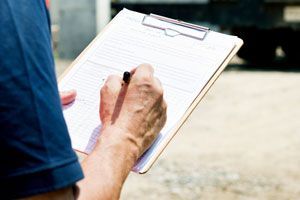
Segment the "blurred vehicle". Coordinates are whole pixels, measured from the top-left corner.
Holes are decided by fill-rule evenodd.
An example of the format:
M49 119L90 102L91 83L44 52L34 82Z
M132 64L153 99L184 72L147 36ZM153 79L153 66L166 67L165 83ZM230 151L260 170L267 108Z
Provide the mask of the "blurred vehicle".
M112 7L115 13L122 9L123 7L145 13L154 13L199 24L206 22L220 27L240 37L244 40L244 45L238 54L240 57L253 64L263 64L273 62L276 58L276 48L280 46L285 55L285 59L290 63L300 64L299 45L300 47L300 0L112 0Z

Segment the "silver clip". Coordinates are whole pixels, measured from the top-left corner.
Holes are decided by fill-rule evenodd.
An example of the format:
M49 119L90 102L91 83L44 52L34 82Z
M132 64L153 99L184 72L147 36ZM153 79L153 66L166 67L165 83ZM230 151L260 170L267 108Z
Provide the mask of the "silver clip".
M210 30L209 28L189 23L169 18L153 14L149 14L151 15L145 15L142 21L142 24L146 26L159 29L164 31L167 36L174 37L180 35L190 37L195 39L204 40L207 34Z

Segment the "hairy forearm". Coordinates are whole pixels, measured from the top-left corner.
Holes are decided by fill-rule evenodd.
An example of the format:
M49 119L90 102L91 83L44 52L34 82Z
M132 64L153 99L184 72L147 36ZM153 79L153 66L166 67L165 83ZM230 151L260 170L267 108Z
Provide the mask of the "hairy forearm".
M138 156L138 151L130 137L126 133L122 133L121 130L114 127L110 127L102 131L101 135L95 149L82 163L82 167L84 172L85 178L78 183L80 190L79 195L79 199L119 199L120 194L123 184Z

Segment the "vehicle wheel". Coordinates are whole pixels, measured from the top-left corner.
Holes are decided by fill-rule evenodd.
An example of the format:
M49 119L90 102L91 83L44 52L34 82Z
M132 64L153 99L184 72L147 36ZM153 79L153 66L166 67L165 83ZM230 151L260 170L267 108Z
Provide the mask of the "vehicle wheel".
M272 30L261 30L254 28L239 28L233 30L233 34L237 35L238 36L244 40L244 44L238 53L238 56L245 60L251 64L257 65L266 64L273 62L275 58L275 52L277 44L273 37Z
M300 45L300 31L297 31L290 29L286 32L285 36L286 40L283 41L282 45L281 45L283 50L285 53L287 62L293 64L295 64L300 65L300 49L299 51Z

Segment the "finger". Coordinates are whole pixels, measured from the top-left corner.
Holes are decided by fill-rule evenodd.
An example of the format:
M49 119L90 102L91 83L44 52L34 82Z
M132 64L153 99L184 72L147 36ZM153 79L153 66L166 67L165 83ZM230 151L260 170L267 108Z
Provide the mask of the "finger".
M103 87L103 88L105 91L106 92L115 93L119 93L122 87L122 78L116 75L110 75L107 79Z
M111 123L112 116L114 111L117 100L120 93L122 89L122 82L123 84L121 77L114 75L110 75L107 79L101 90L100 105L100 111L99 109L100 114L100 118L103 126L107 126L106 125Z
M66 91L60 92L60 96L62 105L65 105L70 103L74 101L77 94L76 90L69 90L71 91Z
M142 64L140 65L135 69L133 74L132 75L132 79L134 80L149 79L149 80L153 78L154 71L153 67L149 64Z
M100 116L102 112L107 113L112 113L112 111L116 102L116 100L121 90L122 86L122 81L121 77L114 75L112 75L108 77L105 83L101 89L100 94Z

